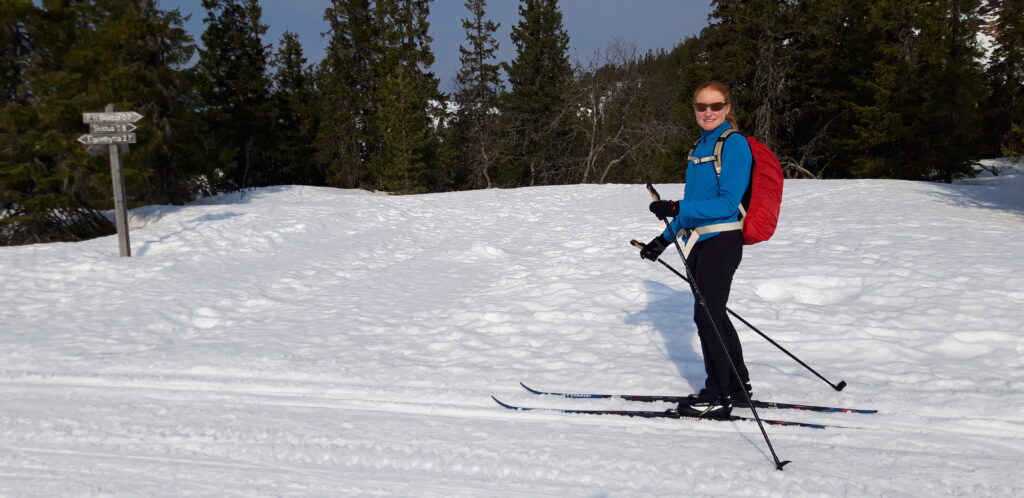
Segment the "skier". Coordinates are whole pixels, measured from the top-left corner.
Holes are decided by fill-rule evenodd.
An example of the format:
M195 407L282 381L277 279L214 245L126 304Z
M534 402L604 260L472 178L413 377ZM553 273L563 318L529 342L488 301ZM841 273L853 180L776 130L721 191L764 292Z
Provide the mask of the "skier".
M642 258L657 261L662 252L673 243L671 232L680 235L686 243L692 237L698 237L686 259L694 282L704 297L707 310L695 299L693 318L698 330L707 377L703 388L680 403L679 412L715 418L728 417L735 402L746 403L742 391L752 392L738 334L725 312L733 276L742 259L743 237L740 229L699 235L690 232L698 227L738 221L740 216L738 207L750 181L752 158L750 146L742 135L734 133L725 139L720 174L716 172L713 162L706 159L713 157L716 141L726 129L739 129L731 113L732 107L728 86L715 80L699 85L694 94L694 115L701 132L687 167L683 200L656 200L648 207L661 221L672 217L671 227L652 239L640 252ZM730 357L743 381L741 385L730 367ZM715 327L726 345L725 351L716 335Z

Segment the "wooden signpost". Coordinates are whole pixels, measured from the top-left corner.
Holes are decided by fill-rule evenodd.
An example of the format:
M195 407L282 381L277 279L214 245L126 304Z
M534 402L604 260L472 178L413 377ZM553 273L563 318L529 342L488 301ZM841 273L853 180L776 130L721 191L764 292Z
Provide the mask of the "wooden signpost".
M119 144L136 144L136 136L133 132L136 128L132 123L139 121L143 116L133 111L123 112L115 112L113 104L108 104L103 113L83 113L83 123L90 124L90 133L79 137L78 141L89 146L107 145L111 164L111 171L114 195L115 219L118 234L120 257L131 257L127 217L124 177L120 161L120 155Z

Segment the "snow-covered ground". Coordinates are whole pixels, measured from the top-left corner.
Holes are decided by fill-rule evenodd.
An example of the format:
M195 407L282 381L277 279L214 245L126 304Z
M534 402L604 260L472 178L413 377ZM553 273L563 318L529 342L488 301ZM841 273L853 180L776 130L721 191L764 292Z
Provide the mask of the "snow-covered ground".
M761 416L840 425L826 430L767 426L780 458L794 462L777 472L756 424L508 411L492 403L491 393L509 402L551 407L645 408L626 401L560 399L531 395L517 385L521 379L540 389L685 394L704 380L687 285L660 265L641 260L628 240L647 241L662 228L646 209L649 199L641 185L569 186L395 197L323 188L279 187L203 200L187 207L148 207L131 211L133 258L118 258L114 236L85 242L0 248L0 496L708 496L1024 496L1024 173L1018 170L953 185L874 180L788 182L780 227L773 241L746 248L729 306L834 382L850 383L838 393L738 322L758 399L879 409L876 415L761 410ZM680 196L682 185L658 185L663 196ZM664 260L682 269L671 250Z

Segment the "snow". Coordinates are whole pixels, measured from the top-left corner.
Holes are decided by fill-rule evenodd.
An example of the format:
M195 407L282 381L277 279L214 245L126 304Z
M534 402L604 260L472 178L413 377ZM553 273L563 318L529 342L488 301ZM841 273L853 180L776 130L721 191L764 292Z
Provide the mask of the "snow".
M875 415L760 410L763 417L827 423L831 429L766 426L779 457L794 462L778 473L756 424L509 411L493 404L490 394L515 404L575 408L670 408L612 400L572 400L532 395L517 385L520 380L544 390L684 394L701 387L703 371L686 284L658 264L640 260L629 239L648 240L662 229L646 209L649 198L641 185L582 185L403 196L296 186L276 187L206 199L184 207L153 206L130 211L133 258L117 258L117 239L0 248L0 496L1024 496L1024 448L1024 173L1018 168L954 185L878 180L788 181L779 230L771 241L746 248L729 307L827 377L850 385L838 393L737 321L756 393L759 399L878 409ZM656 186L665 197L681 196L682 184ZM682 271L678 257L667 251L665 261Z

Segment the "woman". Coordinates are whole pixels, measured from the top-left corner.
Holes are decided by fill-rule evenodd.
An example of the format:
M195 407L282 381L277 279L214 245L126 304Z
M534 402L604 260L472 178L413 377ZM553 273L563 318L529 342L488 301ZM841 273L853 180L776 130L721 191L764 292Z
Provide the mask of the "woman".
M651 203L650 210L662 221L672 216L671 233L668 228L642 249L641 257L655 261L672 242L672 233L682 236L684 241L693 244L686 258L692 278L704 299L707 309L695 297L694 314L707 374L704 388L679 405L680 412L708 417L728 417L734 403L745 403L744 389L750 394L749 375L744 363L742 350L737 333L725 311L733 276L742 258L743 238L739 229L699 234L689 232L700 227L735 222L740 219L739 206L750 181L752 154L747 141L738 133L730 133L725 140L721 155L721 172L716 171L714 157L715 142L728 130L736 128L728 87L720 82L712 81L699 86L694 94L694 115L701 132L687 167L683 200L677 201L661 200ZM743 380L739 382L730 365L730 358ZM727 347L724 351L718 333Z

